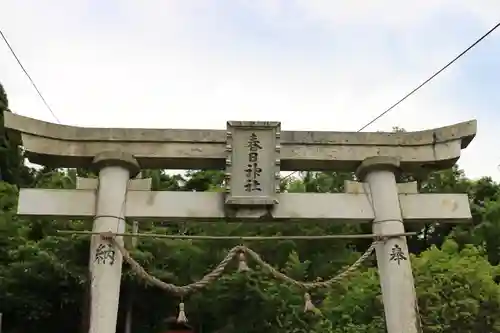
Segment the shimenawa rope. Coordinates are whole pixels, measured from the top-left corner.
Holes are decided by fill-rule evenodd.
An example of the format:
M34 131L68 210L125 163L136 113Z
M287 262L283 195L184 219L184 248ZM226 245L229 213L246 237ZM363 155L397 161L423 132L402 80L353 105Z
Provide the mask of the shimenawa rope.
M151 275L134 259L126 248L116 240L115 235L111 232L101 233L101 237L106 240L112 242L132 269L139 277L153 285L158 287L170 293L183 297L193 292L204 288L218 279L224 272L228 264L237 256L239 260L238 271L248 271L249 268L246 262L245 254L249 255L255 262L272 275L275 279L283 281L305 290L305 311L312 311L315 309L308 291L315 289L329 287L341 280L358 268L373 252L377 243L382 240L375 240L370 246L354 263L337 275L325 281L310 282L300 281L294 279L279 271L262 259L259 254L246 246L240 245L233 247L222 261L210 272L198 281L183 286L167 283ZM178 321L183 322L187 321L184 310L184 303L181 301Z

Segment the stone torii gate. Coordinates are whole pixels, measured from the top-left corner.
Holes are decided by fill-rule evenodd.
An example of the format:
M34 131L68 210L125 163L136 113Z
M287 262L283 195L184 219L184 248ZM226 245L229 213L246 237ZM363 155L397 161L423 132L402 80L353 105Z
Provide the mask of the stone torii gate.
M93 167L99 174L98 180L80 179L77 190L21 189L17 213L26 216L45 216L55 218L94 218L93 231L123 233L125 228L125 219L167 221L299 221L304 222L321 220L340 223L355 223L372 222L374 234L390 238L376 246L376 252L388 333L415 333L420 331L416 296L406 240L403 236L389 237L404 233L404 222L465 222L471 219L468 197L464 194L418 194L415 183L397 183L397 173L409 174L452 167L476 134L476 122L472 121L426 131L395 133L355 133L294 131L281 131L279 122L228 122L226 130L134 129L86 128L58 125L24 117L6 112L5 125L11 137L23 145L31 162L52 167ZM91 333L114 333L116 329L122 262L120 252L109 258L103 257L107 243L98 236L93 236L90 256L91 286ZM226 169L226 193L149 191L149 180L133 178L143 169ZM279 172L296 170L355 171L360 182L346 182L346 193L325 194L313 193L279 193Z

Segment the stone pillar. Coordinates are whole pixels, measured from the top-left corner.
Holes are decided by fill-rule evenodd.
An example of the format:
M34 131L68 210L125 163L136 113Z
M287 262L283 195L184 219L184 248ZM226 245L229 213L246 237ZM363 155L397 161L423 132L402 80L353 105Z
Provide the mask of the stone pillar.
M122 266L122 256L108 241L104 240L98 235L94 235L91 242L90 261L91 290L90 313L90 333L116 333ZM93 232L104 232L109 231L117 233L125 233L125 223L124 218L127 189L130 178L134 177L139 171L139 166L136 160L129 154L113 151L101 153L94 158L93 167L99 174L99 181L97 192L96 216L93 226ZM117 237L117 241L123 243L122 237Z
M406 239L404 236L403 237L389 238L383 243L378 244L376 248L376 254L385 313L386 325L388 333L420 333L421 329L414 283ZM373 224L373 233L382 236L404 233L404 228L398 194L395 173L399 168L399 159L378 156L366 159L360 166L357 171L358 178L362 181L367 183L368 188L366 192L373 208L375 217Z

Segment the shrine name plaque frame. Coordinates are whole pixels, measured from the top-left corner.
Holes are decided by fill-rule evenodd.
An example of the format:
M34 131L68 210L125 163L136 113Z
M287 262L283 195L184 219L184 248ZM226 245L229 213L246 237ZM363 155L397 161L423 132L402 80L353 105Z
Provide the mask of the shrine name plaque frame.
M226 184L226 193L225 204L230 205L257 206L266 206L278 204L276 193L279 193L280 165L280 136L281 126L280 122L246 121L227 121L226 148L227 153L225 178Z

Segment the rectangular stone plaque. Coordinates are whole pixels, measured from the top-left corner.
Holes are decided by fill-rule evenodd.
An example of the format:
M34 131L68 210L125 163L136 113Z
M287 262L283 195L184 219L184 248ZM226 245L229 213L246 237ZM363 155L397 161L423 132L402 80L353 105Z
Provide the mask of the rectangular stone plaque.
M231 205L273 205L279 203L275 194L279 191L280 151L280 122L246 121L227 121L227 148L228 156L226 160L226 198L225 203Z

